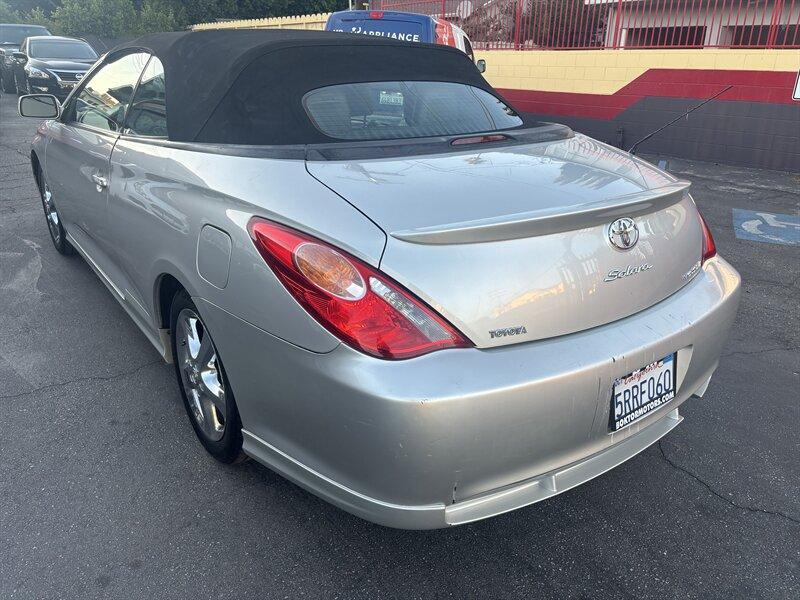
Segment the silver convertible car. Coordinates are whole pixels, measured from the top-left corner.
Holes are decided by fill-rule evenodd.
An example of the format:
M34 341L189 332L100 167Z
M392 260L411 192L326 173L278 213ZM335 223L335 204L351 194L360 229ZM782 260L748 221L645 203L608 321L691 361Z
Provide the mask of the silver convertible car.
M251 456L319 496L370 521L401 528L434 528L466 523L523 507L581 484L636 455L680 424L679 406L708 387L739 302L740 277L716 252L711 234L688 192L688 184L626 153L558 125L530 121L497 94L463 52L449 48L324 32L221 30L150 35L115 49L97 63L61 106L51 95L20 97L20 114L42 118L29 155L53 242L62 255L76 251L87 261L166 361L173 363L190 422L207 451L224 463Z

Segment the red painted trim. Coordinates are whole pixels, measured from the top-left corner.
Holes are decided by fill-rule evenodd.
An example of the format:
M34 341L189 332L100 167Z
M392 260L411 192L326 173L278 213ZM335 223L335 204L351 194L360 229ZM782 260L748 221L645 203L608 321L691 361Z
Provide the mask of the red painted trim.
M715 99L721 101L742 101L781 104L793 104L792 92L797 74L792 72L673 69L650 69L612 95L538 91L534 90L498 89L520 111L561 116L576 116L608 120L612 119L641 99L650 96L701 99L709 98L728 85L735 86Z

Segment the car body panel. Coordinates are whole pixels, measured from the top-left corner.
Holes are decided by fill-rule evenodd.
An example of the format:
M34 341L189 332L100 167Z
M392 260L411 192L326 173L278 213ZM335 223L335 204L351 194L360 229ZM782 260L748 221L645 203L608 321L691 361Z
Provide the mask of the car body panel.
M511 217L534 210L555 209L566 210L599 201L659 188L677 181L674 177L626 153L580 134L565 139L538 143L507 145L478 144L463 152L382 159L309 162L309 172L344 196L391 233L442 226L457 222L479 221L488 218Z
M154 284L167 264L172 266L168 271L196 295L202 295L227 310L283 339L315 352L329 352L340 342L312 319L285 291L256 250L247 232L247 222L254 215L296 226L300 223L319 238L333 240L348 239L345 250L376 266L384 249L386 236L380 229L335 194L307 175L303 161L283 161L212 154L173 148L123 135L114 148L109 181L113 201L109 204L107 220L115 243L115 261L124 272L126 289L147 312L155 327L159 324ZM207 225L213 226L231 236L233 251L226 290L235 289L235 293L226 293L202 277L197 270L196 251L201 229Z
M209 283L220 289L227 287L232 253L232 240L227 233L212 225L206 225L202 227L197 246L197 269L200 276Z
M354 204L390 234L380 267L436 309L479 347L491 347L562 335L602 325L635 313L663 300L688 282L687 274L700 263L702 232L693 201L674 178L622 152L578 134L566 140L419 157L309 163L309 172ZM608 225L621 216L635 217L639 232L639 242L629 250L619 250L608 241ZM624 273L645 267L643 271L610 280L610 273ZM441 235L429 243L434 231Z
M67 125L55 120L50 122L50 139L47 156L47 177L52 191L58 201L67 228L78 234L77 229L91 241L103 255L101 262L106 263L109 244L106 207L108 198L108 187L98 188L95 177L107 178L111 153L118 136L112 133L87 127Z

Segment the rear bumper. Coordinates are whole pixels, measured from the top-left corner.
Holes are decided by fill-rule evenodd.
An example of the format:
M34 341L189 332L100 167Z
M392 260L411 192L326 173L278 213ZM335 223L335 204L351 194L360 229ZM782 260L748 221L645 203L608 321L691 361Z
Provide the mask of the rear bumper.
M425 529L460 524L492 516L536 502L587 481L630 458L666 434L680 421L677 407L694 393L702 393L713 372L738 307L740 279L735 270L721 258L715 258L682 290L652 308L609 325L558 338L488 350L466 349L443 351L408 361L392 362L373 359L342 346L327 354L316 354L294 347L198 298L198 304L224 360L242 418L245 452L316 494L354 514L388 526ZM610 396L613 380L677 350L677 398L616 434L607 431Z
M373 522L402 529L432 529L464 524L509 512L543 500L571 489L604 473L638 454L668 433L683 420L675 408L664 417L628 438L591 457L520 483L467 500L446 505L442 503L414 506L393 504L363 495L315 472L252 434L245 431L245 447L249 455L343 509Z
M445 508L444 514L446 525L458 525L494 516L517 509L561 493L599 476L636 455L663 437L678 425L682 420L677 407L660 419L622 441L609 447L595 455L563 468L558 469L514 486L451 505Z

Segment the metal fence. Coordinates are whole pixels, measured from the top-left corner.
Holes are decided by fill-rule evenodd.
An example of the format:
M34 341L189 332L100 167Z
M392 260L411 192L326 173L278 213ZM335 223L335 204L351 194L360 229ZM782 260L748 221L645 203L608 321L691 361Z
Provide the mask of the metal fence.
M423 0L373 0L372 10L391 10L421 13L449 20L462 27L476 48L509 49L682 48L714 47L737 48L800 48L800 0Z

